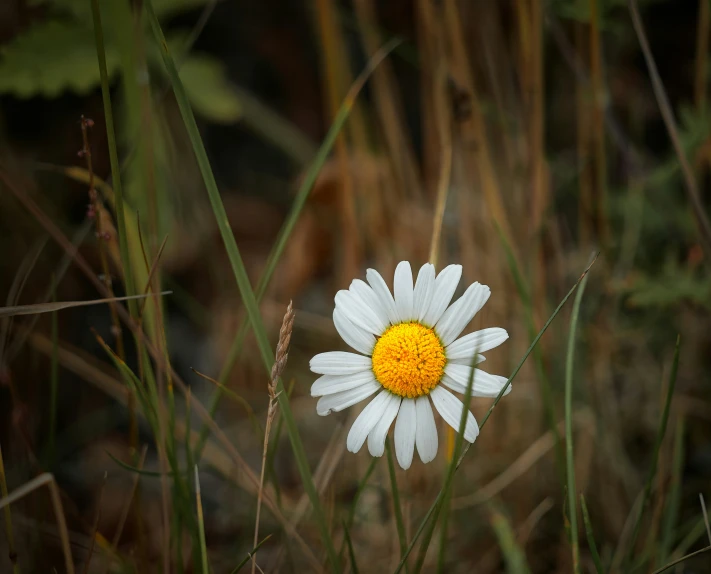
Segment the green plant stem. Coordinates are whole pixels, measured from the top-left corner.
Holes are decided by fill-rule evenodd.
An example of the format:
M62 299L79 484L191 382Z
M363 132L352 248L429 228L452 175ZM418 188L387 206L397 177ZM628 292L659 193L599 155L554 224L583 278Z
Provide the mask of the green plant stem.
M252 558L252 556L256 554L259 548L273 535L269 534L256 545L251 551L247 553L247 555L229 574L237 574Z
M406 535L397 481L396 472L390 439L386 437L385 446L388 465L389 477L390 478L393 507L401 553L401 558L407 547ZM406 570L407 573L407 565Z
M100 76L110 162L115 200L115 207L120 252L123 268L125 289L128 295L136 294L130 261L126 227L123 192L114 125L104 42L99 0L91 0L94 30ZM129 300L128 305L133 319L138 318L136 301Z
M446 571L445 569L446 563L446 553L448 530L448 523L451 510L450 506L451 496L451 491L450 493L443 502L443 508L442 523L440 529L440 541L437 562L437 573L440 574Z
M604 574L605 571L597 548L587 506L584 495L581 492L580 497L582 515L584 524L589 548L597 574Z
M352 574L358 574L359 572L356 559L355 554L348 529L344 521L343 525L344 531L344 543L347 545Z
M566 451L566 468L568 503L573 570L575 574L580 573L580 562L577 517L577 491L575 475L574 458L573 427L572 400L574 365L575 346L580 307L582 299L589 276L587 274L582 281L575 297L571 315L565 371L565 415Z
M691 553L680 558L652 572L652 574L659 574L688 559L701 554L711 551L711 545Z
M346 122L354 106L357 97L365 83L379 63L398 45L400 41L392 41L387 44L371 59L366 67L353 84L336 114L330 127L298 190L290 211L269 254L265 267L255 290L256 301L260 302L266 292L284 250L320 172L326 162L338 136ZM217 380L223 385L226 383L241 353L246 336L249 330L249 318L243 320L231 345L224 365ZM207 426L203 425L195 451L195 459L199 459L209 432ZM210 398L208 410L213 417L222 396L222 389L218 387Z
M363 491L367 485L369 479L375 468L379 458L373 457L363 477L359 483L351 504L346 523L347 528L351 528L354 522L358 501ZM339 553L339 557L342 557L346 546L346 542L344 538Z
M226 212L186 93L151 3L147 0L145 7L149 21L160 49L174 92L210 201L227 254L260 351L261 358L269 374L274 362L274 354L267 337L266 331L260 315L259 308L246 271L241 255L230 227ZM319 499L305 452L283 383L279 380L277 388L279 404L291 443L298 469L306 492L310 500L332 570L340 573L340 563L334 547L328 524Z
M205 534L203 513L198 468L195 464L194 470L195 490L197 513L197 519L199 531L199 538L202 574L209 574L209 570Z
M567 301L590 270L595 261L594 259L556 308L533 341L496 398L479 425L480 432L496 406L536 345ZM431 519L436 522L437 518L447 487L445 484L426 514L411 541L405 555L398 565L394 574L398 574L402 569L406 560ZM468 446L463 451L459 459L456 464L457 469L458 468L467 452ZM453 461L458 459L453 457Z
M533 351L533 358L540 389L541 397L544 408L545 421L554 438L554 450L557 468L563 481L565 478L565 470L563 446L556 422L556 418L551 384L545 368L543 355L540 348L536 347ZM525 319L529 338L533 339L536 332L535 328L533 306L530 294L526 286L520 266L509 242L500 227L495 225L505 252L508 265L520 298L525 311Z
M444 485L438 497L439 502L433 518L424 536L413 572L419 574L423 566L429 545L437 523L439 513L444 505L449 499L453 482L454 474L457 467L464 440L464 431L468 415L470 414L469 407L471 400L473 386L474 382L475 366L478 354L477 349L474 349L470 366L470 372L463 400L458 431L455 438L455 442L451 459L448 464ZM402 559L401 564L406 564L407 552ZM446 521L442 526L446 529ZM446 551L442 549L442 554Z
M682 483L683 467L685 456L684 440L685 430L685 418L682 414L678 416L675 437L672 477L670 487L670 494L668 498L662 529L662 536L658 559L657 566L661 566L669 557L674 539L681 501L681 487Z

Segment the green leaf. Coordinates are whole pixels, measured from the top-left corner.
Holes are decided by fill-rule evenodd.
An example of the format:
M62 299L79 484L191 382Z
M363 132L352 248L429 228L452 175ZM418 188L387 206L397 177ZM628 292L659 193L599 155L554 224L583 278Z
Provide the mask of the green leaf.
M20 98L27 98L41 96L51 98L67 91L84 94L95 88L100 82L99 70L96 64L96 49L90 29L78 23L50 20L32 26L0 50L0 93L14 95ZM116 51L107 47L106 60L108 76L113 76L118 68L119 59Z
M231 123L237 121L242 114L242 107L236 92L228 81L223 64L214 58L203 55L191 55L180 66L179 74L191 103L196 112L205 118L217 123Z

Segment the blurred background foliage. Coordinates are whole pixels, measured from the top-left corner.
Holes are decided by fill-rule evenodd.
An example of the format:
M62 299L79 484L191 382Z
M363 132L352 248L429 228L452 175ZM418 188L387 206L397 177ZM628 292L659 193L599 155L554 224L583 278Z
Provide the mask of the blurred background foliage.
M398 534L385 462L345 452L345 437L354 412L317 418L307 359L340 344L330 319L334 293L373 266L389 278L399 259L418 267L428 259L437 190L448 189L438 266L461 262L465 280L490 284L493 297L471 328L503 326L512 338L486 362L491 372L508 375L591 256L600 250L581 308L574 382L575 469L605 571L648 572L710 543L699 504L711 478L711 273L700 227L624 0L264 0L154 0L154 7L197 121L252 286L258 281L314 161L320 169L259 307L273 343L287 302L293 300L297 315L285 383L332 536L341 546L346 520L360 571L392 571L400 559ZM101 296L26 202L33 201L117 296L125 294L132 274L136 291L169 289L173 294L141 307L147 333L203 405L212 405L217 387L189 369L205 373L226 386L215 420L253 470L261 461L267 382L254 337L235 338L246 316L164 62L140 1L99 0L123 186L129 259L122 256L90 0L5 0L0 5L0 294L6 305L92 299ZM87 572L201 572L200 541L188 468L202 422L159 367L154 377L172 425L165 446L177 461L166 487L160 441L128 397L126 376L96 339L97 332L147 386L151 377L142 348L107 306L77 308L35 318L2 319L0 342L0 441L10 491L47 470L57 477L77 568ZM571 572L570 532L561 463L564 374L569 318L567 307L556 319L457 473L446 528L438 529L422 571ZM707 218L711 156L709 93L709 6L707 0L639 0L641 15ZM200 464L208 557L214 572L230 572L251 549L256 495L212 432ZM13 506L14 542L0 533L0 572L12 570L11 549L22 572L60 571L63 551L49 499L41 491ZM324 548L286 432L277 423L270 449L267 486L318 562L326 564ZM440 454L432 464L397 473L406 536L409 540L444 480L446 442L443 431ZM310 556L273 513L265 509L260 532L272 535L257 555L264 572L314 570ZM381 46L395 37L400 41L369 79L322 166L316 155L353 81ZM652 463L677 332L682 338L679 375L638 540L631 540L643 487ZM93 118L87 134L99 199L92 201L80 117ZM596 572L595 558L579 513L582 572ZM708 572L711 558L703 553L675 568L680 572ZM490 406L479 399L471 404L478 418Z

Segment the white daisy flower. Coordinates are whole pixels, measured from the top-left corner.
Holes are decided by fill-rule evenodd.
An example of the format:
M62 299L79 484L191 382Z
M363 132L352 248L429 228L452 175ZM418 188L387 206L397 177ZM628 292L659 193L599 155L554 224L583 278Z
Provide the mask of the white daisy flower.
M394 276L394 298L380 273L370 268L366 273L368 283L355 279L349 289L336 293L333 318L336 329L347 344L361 354L337 351L318 354L310 362L311 371L323 375L312 384L311 395L318 398L317 413L323 416L340 411L376 395L356 419L347 437L347 449L354 453L359 451L367 438L370 455L382 456L388 430L396 418L394 434L397 460L404 470L411 466L415 445L424 464L434 459L438 449L438 438L431 403L449 425L458 431L464 404L448 390L464 394L470 377L473 354L477 353L475 365L485 360L481 353L498 346L509 337L502 328L487 328L456 339L490 297L490 288L475 281L454 304L449 305L461 277L461 265L450 265L436 275L433 264L423 264L414 286L410 263L403 261L397 265ZM491 375L475 367L471 396L496 397L507 381L506 377ZM474 416L468 412L463 439L473 443L480 431Z

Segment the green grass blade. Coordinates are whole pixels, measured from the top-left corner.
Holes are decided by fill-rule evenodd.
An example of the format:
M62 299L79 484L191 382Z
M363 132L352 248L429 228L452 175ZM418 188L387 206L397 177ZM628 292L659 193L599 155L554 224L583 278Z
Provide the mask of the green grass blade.
M160 48L162 57L167 70L182 117L197 160L228 257L266 369L270 373L274 360L273 351L269 343L259 311L258 305L227 217L226 213L189 101L157 18L153 10L151 2L144 3L148 19ZM277 390L280 406L304 488L309 497L333 571L340 572L340 566L323 510L318 495L298 430L283 384L279 381Z
M698 519L672 553L670 557L678 557L683 554L702 537L706 534L706 527L704 518L702 517Z
M338 136L346 122L354 106L356 98L367 80L381 61L398 45L400 41L391 41L382 48L371 60L355 82L341 105L327 134L309 168L298 190L290 211L269 254L265 267L255 290L255 298L259 303L266 292L284 250L322 168L328 158ZM225 384L241 353L246 336L249 330L249 323L246 318L240 326L228 352L227 358L218 378L221 384ZM218 388L209 400L209 413L214 415L222 395L222 389ZM196 459L200 458L209 430L205 424L202 429L196 449Z
M642 499L631 538L629 542L629 548L627 560L628 565L632 562L634 550L641 526L642 518L650 497L652 485L656 474L659 454L665 434L676 381L679 360L680 336L678 336L675 347L674 357L667 387L667 392L662 416L658 430L651 463L644 489Z
M363 477L360 481L357 488L351 504L346 523L346 526L350 529L354 523L357 506L358 501L363 491L367 485L368 481L376 466L380 458L372 457L371 461ZM346 542L344 538L338 556L342 558L346 546Z
M565 304L577 288L580 283L590 270L595 261L594 259L556 308L537 335L516 367L499 394L494 401L479 425L480 430L482 429L498 403L503 396L506 390L518 373L536 345ZM444 497L445 488L443 487L435 500L428 510L413 538L409 545L405 555L395 570L395 574L401 571L408 556L411 552L420 536L433 516L435 523L441 503ZM458 468L467 452L468 447L463 450L462 454L457 462L456 467Z
M581 492L580 498L583 521L589 548L595 567L597 574L604 574L604 568L597 548L591 523L584 495Z
M574 457L572 407L572 395L575 347L578 319L582 299L589 276L587 274L582 281L575 297L572 310L568 338L568 345L566 357L565 378L565 428L566 440L565 444L566 458L566 482L568 498L568 507L570 526L570 536L572 555L573 570L575 574L580 573L580 563L577 518L576 484L574 462Z
M99 4L99 0L91 0L95 39L100 76L108 146L114 193L120 254L123 265L124 280L126 293L130 295L136 294L130 260L126 226L126 218L124 208L123 190L121 182L121 174L116 141L108 76L102 24ZM137 319L137 307L136 302L130 300L128 304L132 316Z
M393 505L401 553L401 557L405 553L407 546L406 534L400 501L399 491L397 483L396 472L390 439L386 437L385 446L390 480Z
M506 572L509 574L528 574L529 570L526 559L525 554L517 542L515 533L507 517L499 510L492 506L490 509L490 521L506 564Z
M448 532L448 524L450 512L450 508L451 493L443 500L443 511L442 522L440 530L440 541L437 562L437 573L440 574L446 571L446 552Z
M270 539L272 535L269 534L254 547L247 555L229 574L236 574L250 561L252 557L260 548L266 541Z
M659 553L657 562L657 566L660 566L666 562L670 556L675 534L681 503L681 491L683 467L685 456L684 442L685 430L685 417L679 414L675 435L672 474L669 496L663 520L662 529L662 535Z
M557 468L563 481L565 477L564 452L560 434L557 425L551 384L545 368L543 355L539 347L535 347L533 353L534 365L540 385L541 398L544 408L546 422L555 439L555 453ZM536 332L534 321L533 303L517 260L507 239L500 227L496 224L496 229L505 252L507 263L525 311L524 315L529 338L533 339Z
M194 470L195 492L197 512L197 517L199 533L199 539L202 574L209 574L208 558L207 553L202 503L198 468L195 464Z
M471 367L466 389L462 403L463 407L461 413L458 431L456 435L454 448L451 459L448 465L444 486L440 493L438 506L435 515L423 537L414 570L414 574L418 574L422 569L431 540L436 526L439 513L444 505L448 503L450 497L454 474L458 465L459 456L462 451L464 440L464 431L469 411L473 387L476 359L478 355L478 350L474 349L470 366ZM444 538L440 550L441 556L446 552ZM442 527L445 532L447 527L445 518Z
M344 541L348 549L351 571L354 574L358 574L359 570L358 571L357 563L348 528L345 523L343 523L344 533Z

